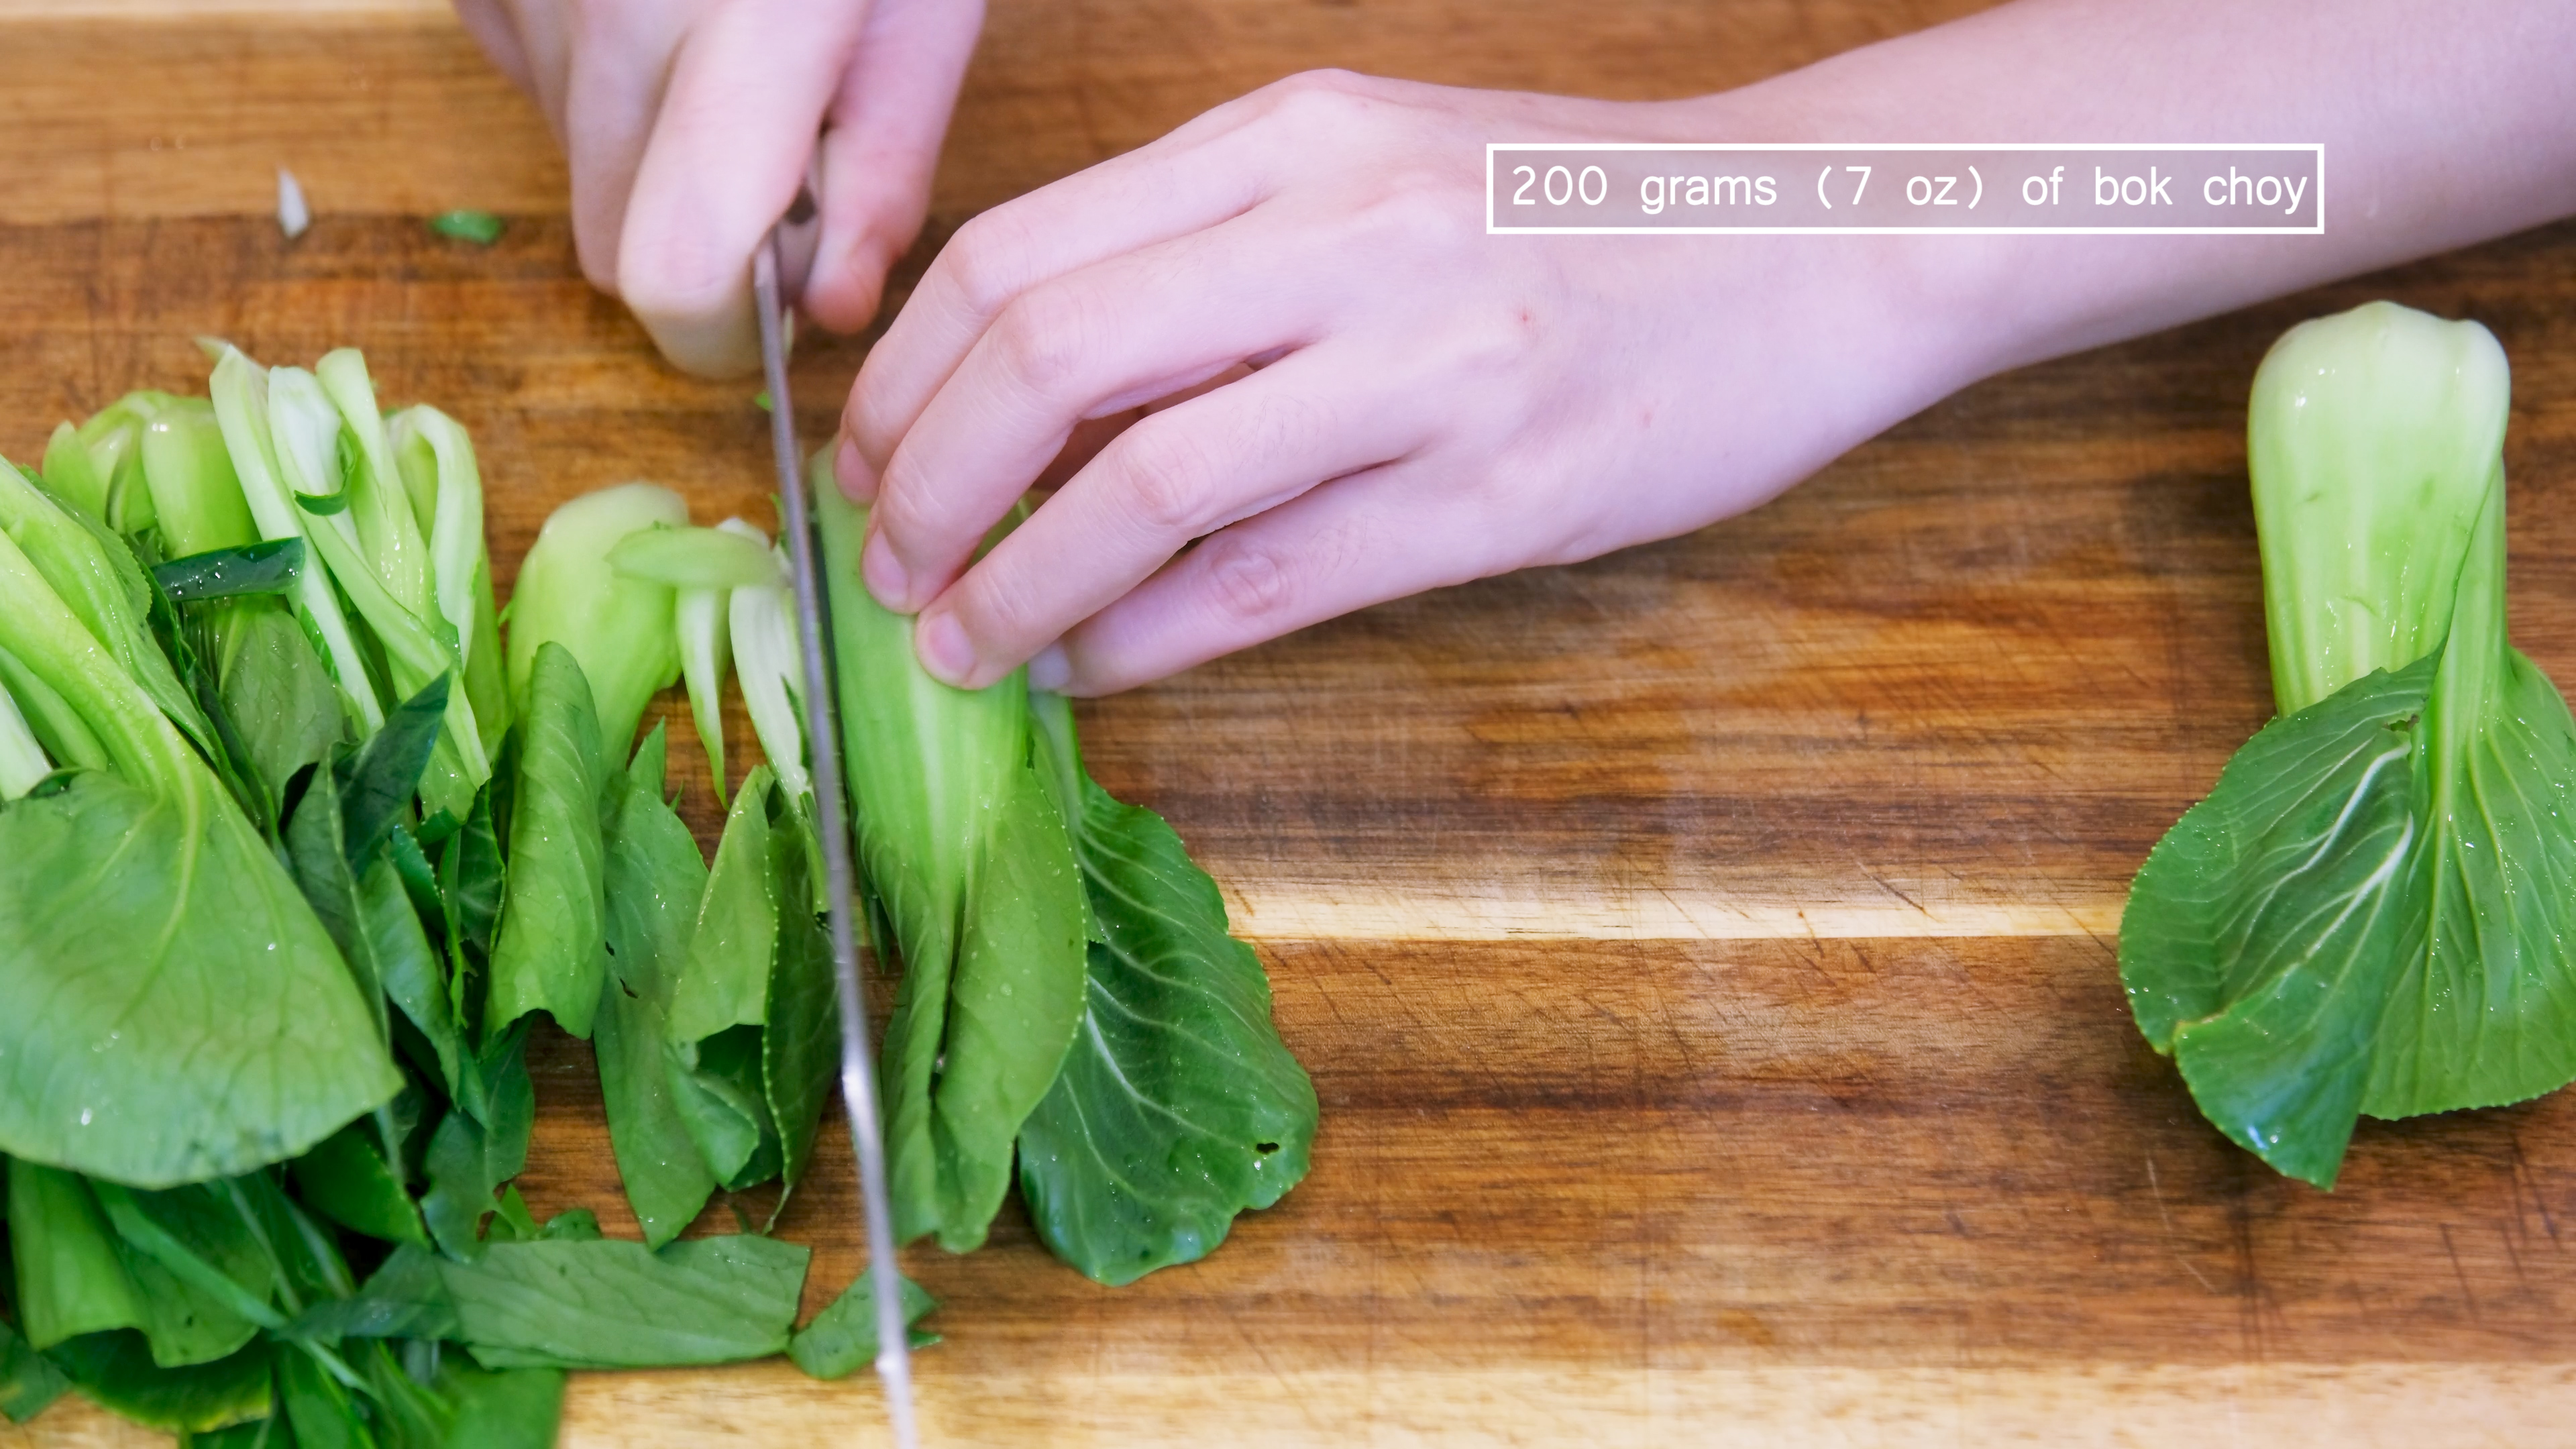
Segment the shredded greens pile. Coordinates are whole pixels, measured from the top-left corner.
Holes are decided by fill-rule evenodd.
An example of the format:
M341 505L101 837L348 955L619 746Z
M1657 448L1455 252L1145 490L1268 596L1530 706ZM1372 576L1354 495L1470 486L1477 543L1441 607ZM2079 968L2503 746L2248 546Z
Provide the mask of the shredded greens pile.
M2138 874L2122 925L2119 960L2136 1020L2151 1044L2174 1057L2201 1110L2222 1132L2286 1174L2331 1188L2359 1116L2397 1118L2526 1100L2576 1080L2576 726L2557 688L2506 639L2503 444L2510 389L2504 354L2486 329L2376 302L2292 329L2265 358L2253 387L2249 448L2278 717L2235 754L2209 796L2178 821Z
M735 1214L740 1232L681 1238L718 1193L774 1183L781 1209L813 1163L839 1052L794 621L780 553L749 523L694 528L677 494L636 483L575 499L550 518L520 570L507 633L495 608L478 463L463 427L426 405L385 413L358 352L273 368L217 344L209 399L139 392L53 437L38 471L0 464L0 1137L7 1193L0 1411L24 1421L68 1389L192 1443L500 1447L552 1443L566 1369L721 1363L784 1353L814 1375L846 1376L876 1353L867 1275L799 1332L808 1251ZM1167 824L1111 798L1083 772L1067 704L1012 681L974 695L936 684L913 661L908 630L852 584L832 593L871 940L900 979L884 1052L887 1127L903 1237L977 1246L1015 1176L1044 1240L1071 1265L1110 1284L1205 1255L1244 1209L1271 1205L1304 1174L1317 1111L1311 1086L1270 1025L1267 980ZM594 1045L615 1160L644 1241L609 1240L583 1208L538 1223L518 1194L536 1108L523 1053L538 1016ZM639 735L655 694L681 680L728 815L711 862L675 811L661 726ZM720 693L733 676L765 759L728 776ZM827 545L848 580L862 520L825 487ZM934 1305L905 1282L910 1319Z

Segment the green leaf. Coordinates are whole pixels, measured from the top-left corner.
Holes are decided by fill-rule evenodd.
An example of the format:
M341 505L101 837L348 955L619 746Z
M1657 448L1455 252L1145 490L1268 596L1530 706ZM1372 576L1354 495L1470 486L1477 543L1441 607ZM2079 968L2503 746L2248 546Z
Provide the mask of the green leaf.
M512 777L503 777L478 796L461 828L443 843L439 865L439 881L444 911L443 926L449 958L450 1013L460 1032L467 1032L480 1013L481 992L476 989L487 982L483 963L488 962L503 893L505 873L495 816L494 795ZM452 1079L448 1084L452 1096L459 1085Z
M736 1192L780 1175L783 1147L767 1103L762 1074L763 1028L747 1026L730 1028L702 1041L669 1048L674 1104L701 1155L723 1187Z
M1033 1224L1056 1255L1095 1280L1119 1286L1161 1267L1198 1260L1221 1243L1238 1212L1271 1206L1305 1175L1319 1111L1312 1083L1276 1033L1266 975L1250 947L1231 937L1221 895L1161 816L1118 801L1080 771L1066 714L1057 749L1080 782L1082 808L1075 841L1103 940L1089 946L1086 1004L1075 1043L1050 1091L1022 1126L1019 1143L1020 1184Z
M431 217L427 223L429 229L439 236L488 247L498 240L506 228L506 221L491 212L469 209L452 209Z
M441 1268L461 1321L463 1338L486 1367L633 1367L723 1363L766 1356L786 1349L809 1254L804 1247L750 1234L675 1242L656 1252L628 1240L550 1241L491 1245L471 1264L446 1263Z
M8 1226L15 1272L17 1322L35 1348L44 1349L81 1335L143 1325L148 1316L121 1261L118 1240L86 1183L76 1175L26 1162L13 1162L8 1173Z
M236 1173L299 1153L400 1089L400 1077L333 941L246 820L205 776L189 794L157 798L111 778L84 774L55 797L20 801L0 816L0 859L40 865L0 873L0 959L23 964L0 975L0 1150L139 1185L158 1186Z
M254 1341L227 1357L206 1363L168 1369L156 1364L141 1335L129 1330L77 1338L54 1349L50 1357L90 1399L138 1424L174 1433L205 1433L269 1416L272 1405L272 1350L265 1341Z
M2505 644L2503 488L2499 470L2473 538L2451 630L2426 705L2415 798L2423 880L2422 945L2407 955L2392 987L2362 1111L2374 1116L2396 1117L2521 1101L2576 1080L2576 963L2569 955L2576 932L2576 724L2558 690L2525 656Z
M217 709L239 729L246 766L273 802L287 798L290 781L305 767L327 760L347 733L338 687L293 615L283 608L254 601L223 608L214 627L215 647L212 653L218 685Z
M285 539L216 550L175 558L151 570L160 586L174 602L286 593L291 589L303 565L305 551L302 539Z
M196 1184L159 1192L139 1193L112 1183L95 1182L91 1185L117 1234L203 1300L236 1318L270 1329L282 1327L286 1319L273 1305L278 1278L249 1224L213 1185Z
M2427 658L2397 674L2375 673L2261 731L2230 761L2216 788L2169 832L2137 876L2122 922L2119 958L2132 1009L2150 1044L2175 1056L2205 1115L2225 1133L2285 1173L2330 1187L2357 1116L2390 988L2407 953L2420 950L2424 913L2410 762L2435 661Z
M12 1423L24 1424L34 1419L72 1386L66 1376L6 1323L0 1323L0 1410Z
M811 1377L828 1380L842 1379L875 1360L881 1340L874 1294L874 1266L868 1268L790 1342L788 1353L797 1366ZM910 1328L939 1306L937 1300L907 1276L900 1279L900 1296L910 1347L920 1349L939 1342L939 1335Z
M10 1171L10 1235L16 1258L20 1324L35 1347L45 1350L86 1335L131 1327L144 1333L154 1361L173 1367L214 1361L235 1352L257 1332L252 1321L226 1309L223 1290L212 1295L178 1276L115 1230L88 1183L74 1175L20 1161Z
M379 1042L389 1041L383 993L383 972L375 949L381 932L394 939L396 951L416 949L399 938L405 923L415 936L421 931L406 901L397 899L390 919L380 919L373 906L381 904L382 891L371 901L351 864L342 831L347 815L341 807L337 771L317 771L285 834L288 858L304 897L336 946L370 1016L370 1028Z
M604 850L599 817L605 777L597 718L581 665L561 645L548 645L536 657L523 728L502 914L492 958L486 1030L496 1030L533 1011L546 1010L572 1036L588 1038L605 978Z
M1079 870L1053 792L1024 764L995 819L950 979L935 1083L909 1077L890 1105L890 1122L899 1130L921 1121L923 1096L928 1097L927 1136L935 1171L929 1198L917 1197L919 1176L908 1178L895 1209L901 1236L936 1229L942 1246L959 1253L978 1246L1010 1182L1014 1138L1059 1074L1085 1010L1085 975L1066 966L1084 961L1091 923ZM912 1066L930 1049L900 992L887 1037L889 1058ZM919 1161L921 1134L896 1135L893 1167ZM905 992L914 981L908 956Z
M455 1406L454 1424L448 1443L460 1449L554 1449L566 1376L560 1370L544 1368L492 1371L466 1361L463 1355L449 1355L443 1362L437 1385Z
M291 1351L277 1355L275 1364L276 1402L293 1429L296 1449L375 1449L375 1440L349 1388L330 1376L310 1355Z
M417 1208L395 1170L387 1162L368 1124L351 1124L290 1164L301 1198L316 1211L344 1227L382 1240L426 1246L430 1242Z
M785 801L788 817L773 823L770 839L775 896L782 904L768 988L762 1044L762 1080L770 1117L779 1136L783 1190L770 1218L773 1224L809 1165L825 1106L832 1096L841 1048L836 973L828 930L806 905L819 894L812 876L814 827L801 801Z
M708 872L689 830L663 799L662 731L658 725L630 768L611 783L612 813L605 838L610 968L597 1021L596 1054L611 1142L624 1189L650 1247L669 1241L697 1215L716 1185L680 1113L666 1061L665 1025L673 982L688 954L694 916Z
M458 1332L456 1316L435 1255L417 1246L398 1246L355 1295L311 1304L288 1328L291 1336L323 1341L351 1338L450 1338Z
M748 773L730 809L698 911L685 968L677 973L667 1027L674 1043L697 1042L736 1025L758 1026L766 1021L768 980L776 942L779 906L770 839L775 777L765 764Z
M365 743L342 775L340 797L343 816L343 843L351 869L361 871L405 812L420 787L443 726L449 681L443 677L433 681L389 714L385 726Z

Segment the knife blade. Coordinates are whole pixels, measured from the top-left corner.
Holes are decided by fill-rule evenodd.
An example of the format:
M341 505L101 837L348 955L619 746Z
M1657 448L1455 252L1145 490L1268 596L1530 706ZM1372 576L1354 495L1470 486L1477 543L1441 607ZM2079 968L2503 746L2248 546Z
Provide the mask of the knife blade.
M769 233L753 261L754 297L770 411L782 530L787 541L805 679L804 702L812 778L832 909L829 918L842 1040L841 1083L853 1141L867 1234L880 1346L876 1362L894 1442L901 1449L916 1449L918 1441L910 1372L908 1330L904 1318L871 1055L872 1026L860 980L855 925L856 880L848 818L819 550L788 387L789 325L781 283L789 231L801 220L792 213Z

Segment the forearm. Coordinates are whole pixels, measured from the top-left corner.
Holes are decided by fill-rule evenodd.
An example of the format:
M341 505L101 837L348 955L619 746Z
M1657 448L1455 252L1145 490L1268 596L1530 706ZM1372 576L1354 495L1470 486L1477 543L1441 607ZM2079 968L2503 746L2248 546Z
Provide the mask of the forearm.
M2322 142L2328 181L2324 235L2260 237L1902 237L1870 251L1914 296L1908 311L1932 310L1951 347L1957 385L2005 368L2156 330L2334 278L2481 241L2576 212L2576 114L2568 103L2576 67L2576 6L2528 1L2443 8L2411 0L2026 0L1844 55L1745 89L1667 107L1656 123L1678 139L1983 142Z

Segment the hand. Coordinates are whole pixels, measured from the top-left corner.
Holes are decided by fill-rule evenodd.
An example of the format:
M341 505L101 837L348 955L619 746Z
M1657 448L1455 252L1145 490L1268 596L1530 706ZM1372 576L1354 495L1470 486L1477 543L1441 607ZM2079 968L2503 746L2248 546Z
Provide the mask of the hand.
M959 231L863 366L847 407L837 468L846 493L873 504L865 579L889 609L920 612L915 644L933 674L977 688L1035 655L1031 682L1085 694L1121 689L1374 602L1534 564L1571 561L1688 530L1757 503L1974 374L1950 349L1948 328L1884 238L1491 237L1484 234L1483 149L1487 140L1645 139L1682 123L1674 108L1487 93L1324 74L1294 78L1209 113L1159 142L986 213ZM974 549L1060 452L1071 478L971 569Z
M771 224L788 208L815 157L822 215L816 260L801 305L823 327L855 331L873 317L887 272L921 228L940 141L981 22L982 0L456 0L461 19L495 63L538 101L568 157L578 258L592 284L626 302L675 365L706 376L746 373L759 365L749 288L749 260Z

